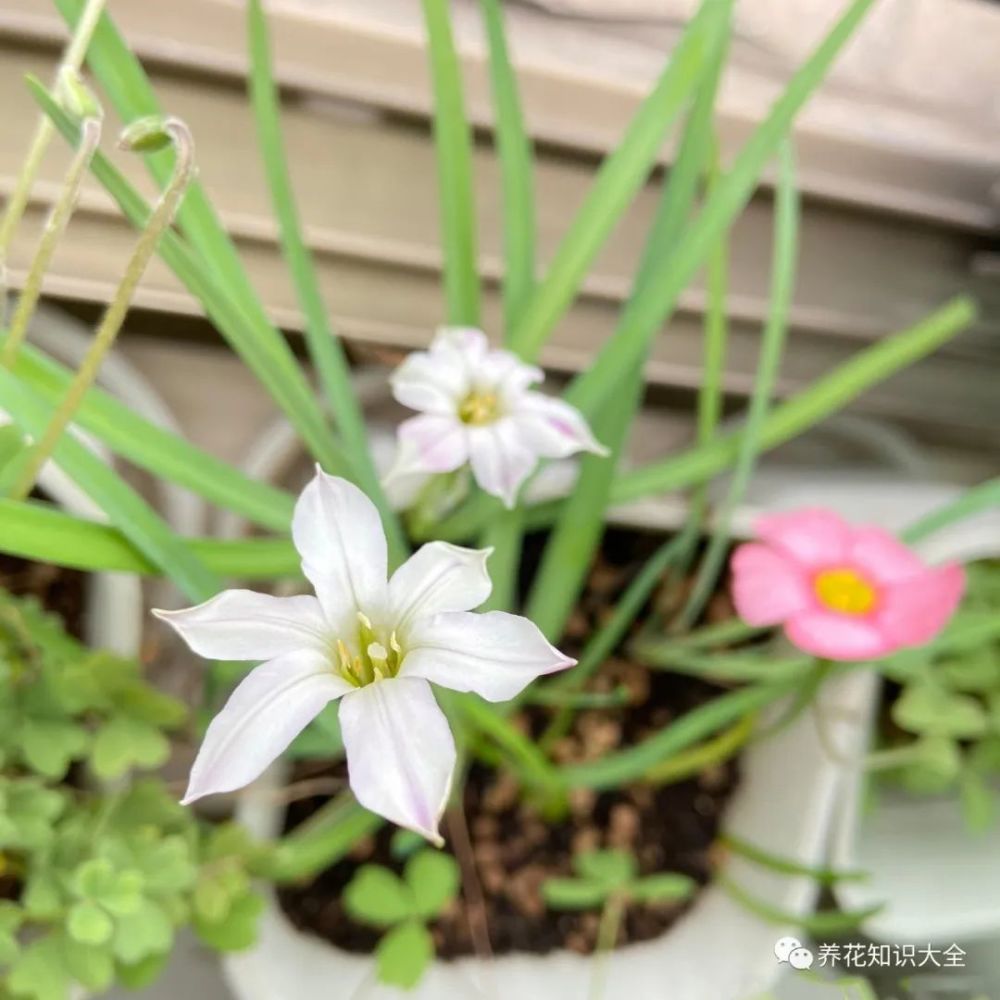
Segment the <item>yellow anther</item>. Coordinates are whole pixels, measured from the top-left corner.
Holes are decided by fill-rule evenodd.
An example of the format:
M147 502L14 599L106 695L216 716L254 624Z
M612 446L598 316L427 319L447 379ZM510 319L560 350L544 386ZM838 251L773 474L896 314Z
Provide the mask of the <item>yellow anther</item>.
M458 414L461 421L466 424L477 426L490 423L497 419L499 412L499 399L496 393L488 391L472 391L459 403Z
M852 569L834 569L821 572L814 581L815 592L822 603L831 610L844 614L859 615L869 613L877 601L877 593L874 587L863 577Z

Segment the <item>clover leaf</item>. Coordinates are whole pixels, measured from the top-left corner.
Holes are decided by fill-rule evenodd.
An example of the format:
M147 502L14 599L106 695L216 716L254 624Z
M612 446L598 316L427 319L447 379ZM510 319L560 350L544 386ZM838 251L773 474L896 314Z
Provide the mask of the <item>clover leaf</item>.
M697 887L693 879L685 875L672 873L658 873L640 877L634 856L619 850L599 850L578 854L573 858L573 867L579 877L552 877L542 884L542 897L552 909L573 911L603 908L614 900L645 903L681 901L690 897Z
M405 864L402 877L389 869L375 864L361 866L345 890L343 897L344 908L354 919L386 931L375 950L379 979L384 983L410 989L418 983L434 955L433 939L425 923L439 916L457 896L460 880L458 865L450 854L424 849L411 856Z

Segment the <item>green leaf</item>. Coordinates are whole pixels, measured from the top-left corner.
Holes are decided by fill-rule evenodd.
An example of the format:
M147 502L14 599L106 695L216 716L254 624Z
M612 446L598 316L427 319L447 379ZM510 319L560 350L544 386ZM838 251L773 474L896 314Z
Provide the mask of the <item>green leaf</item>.
M82 570L127 572L150 575L160 573L160 568L134 545L116 528L68 514L48 504L31 501L21 503L0 497L0 551L24 558ZM206 539L189 539L188 543L193 553L219 576L248 580L263 579L297 578L301 572L299 559L290 538L264 538L229 542Z
M996 508L1000 503L1000 476L968 489L957 499L933 511L908 528L902 535L903 540L911 544L927 537L958 521L963 520L981 511Z
M169 758L170 744L166 737L156 728L133 718L119 716L113 718L97 732L91 753L91 764L98 778L107 779L119 777L135 766L151 769L161 765Z
M715 589L729 550L731 520L749 485L758 455L761 433L777 380L787 337L789 314L794 294L799 220L799 201L795 183L795 170L791 143L787 141L780 145L780 165L774 224L774 241L769 312L762 338L760 354L745 425L727 495L716 514L714 530L680 619L681 626L688 628L697 621Z
M541 886L542 898L551 909L572 911L598 909L602 907L611 891L607 885L602 882L571 878L549 878Z
M107 515L112 522L156 565L162 568L190 599L201 602L223 589L221 580L210 572L139 495L72 435L64 434L53 452L53 459ZM41 438L49 421L49 407L6 370L0 369L0 405L29 433L37 439Z
M106 444L113 452L166 481L180 484L225 509L241 514L255 524L278 531L288 531L295 498L285 491L251 478L232 466L193 445L177 435L146 420L124 403L95 386L89 389L73 421ZM13 371L53 407L64 397L72 378L72 372L28 343L20 348Z
M440 851L427 849L419 852L407 861L404 870L404 879L412 895L416 915L428 919L438 916L457 895L460 882L460 871L457 863L451 855Z
M460 68L452 34L447 0L422 0L434 97L433 106L433 127L437 157L442 242L444 255L444 279L449 322L454 325L480 326L480 313L477 239L472 157L472 136L465 112Z
M500 0L479 0L487 36L492 95L495 112L495 140L500 162L504 235L504 275L503 280L504 324L508 337L516 327L525 305L534 289L536 232L532 145L525 126L516 76L510 60Z
M619 145L603 164L527 308L510 342L514 350L528 360L536 357L545 340L569 308L595 256L648 175L660 151L667 132L709 66L713 30L727 13L726 4L704 4L689 24L654 87L641 104ZM641 352L637 352L627 363L628 372L639 364ZM613 367L602 374L605 379L609 370L624 376L626 370Z
M232 902L224 919L220 921L206 920L203 914L194 913L193 927L201 940L214 949L222 952L239 951L249 948L256 942L260 917L265 905L263 899L255 893L249 892Z
M982 735L987 727L986 715L981 703L971 696L946 692L937 683L918 681L907 686L893 704L891 714L893 721L902 728L912 733L957 738L969 738Z
M685 900L691 897L697 889L697 883L688 876L675 873L659 873L642 878L632 884L629 890L629 895L632 900L643 903L671 902Z
M976 309L970 299L956 298L912 327L880 340L770 411L760 430L759 451L769 450L803 433L860 396L863 392L911 364L932 353L963 330L975 318ZM717 438L709 445L691 449L623 474L616 479L611 496L613 503L624 503L657 493L666 493L699 483L725 470L738 455L741 432ZM599 363L594 363L593 370L602 371Z
M12 967L6 984L15 996L31 998L31 1000L68 1000L71 983L70 975L64 964L60 941L56 935L51 934L27 945Z
M918 740L915 748L917 752L912 762L898 771L898 778L901 784L909 790L918 794L937 794L950 789L958 778L962 768L962 759L961 752L954 740L941 736L926 736Z
M795 75L764 121L744 146L733 165L712 192L699 216L684 234L681 251L671 261L671 267L660 280L646 285L633 309L632 323L607 342L585 374L577 379L566 394L566 399L591 415L620 388L621 379L641 361L653 340L673 311L681 294L723 234L750 200L762 171L788 133L799 111L824 78L842 49L869 11L874 0L854 0L809 59ZM618 372L618 378L608 378L608 372Z
M959 785L962 814L967 827L973 834L982 834L991 828L995 821L997 809L997 798L994 790L977 769L965 766L962 771Z
M48 778L57 780L64 777L72 761L81 757L90 743L90 736L83 727L68 721L30 718L25 720L20 730L21 751L24 758L31 768Z
M583 879L600 883L610 891L624 886L634 878L637 872L636 860L629 853L620 850L608 849L590 851L576 855L573 859L573 866Z
M120 961L127 964L134 964L144 960L153 955L167 953L172 945L174 933L171 922L161 906L149 900L144 900L134 914L125 919L120 920L115 927L112 946L115 957Z
M67 936L61 944L62 956L69 974L89 990L102 993L111 987L115 979L115 962L109 950L89 942L83 942Z
M392 929L380 940L375 952L379 980L384 984L398 986L403 989L411 989L417 985L434 956L434 945L429 931L418 921L410 920Z
M70 910L67 919L67 930L73 939L83 944L95 946L104 944L110 940L114 931L114 924L111 918L98 904L91 901L77 902Z
M30 873L22 898L23 905L28 916L36 920L47 921L58 916L62 908L63 898L57 878L53 872L42 869Z
M160 955L153 955L137 963L117 963L117 978L122 986L130 990L141 990L151 985L161 974L169 959L169 953Z
M988 648L977 651L971 651L963 656L937 664L934 669L936 679L945 687L954 691L981 693L1000 689L1000 660L993 649Z
M399 827L392 835L390 851L394 859L405 860L425 847L427 842L423 836L415 831Z
M250 59L250 94L260 141L261 154L280 231L282 245L305 321L307 347L328 403L335 417L353 467L355 480L379 510L389 543L392 563L402 562L409 550L398 518L388 502L372 457L363 415L351 380L350 369L339 338L331 327L311 255L302 234L286 158L279 114L279 98L272 74L268 27L261 0L251 0L247 8Z
M379 927L388 927L407 919L415 914L415 902L411 888L390 870L379 865L369 864L361 867L344 890L343 903L346 910L354 919Z
M27 450L23 433L16 425L8 423L0 426L0 469L4 468L18 456Z

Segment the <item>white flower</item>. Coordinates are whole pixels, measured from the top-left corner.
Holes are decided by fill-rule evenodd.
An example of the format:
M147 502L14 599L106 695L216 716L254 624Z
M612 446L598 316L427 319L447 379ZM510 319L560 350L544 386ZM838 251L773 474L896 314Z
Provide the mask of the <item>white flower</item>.
M545 378L541 369L525 364L509 351L491 350L484 332L473 328L444 328L438 332L428 352L413 352L398 366L391 379L393 394L400 403L422 414L404 421L399 428L399 456L389 479L419 472L446 473L469 463L476 480L485 491L502 499L507 506L513 506L518 490L541 458L563 458L583 450L606 456L607 450L596 441L581 413L564 402L529 389Z
M559 653L526 618L500 612L470 614L492 591L485 560L491 554L435 541L422 547L387 580L387 543L376 508L358 488L319 469L296 503L292 536L316 596L277 597L243 590L226 591L196 608L153 612L173 626L196 654L218 660L265 660L248 674L210 725L191 773L185 804L210 793L231 791L252 782L330 701L341 698L339 713L351 786L360 804L439 843L438 824L449 794L456 749L445 717L438 707L429 682L498 702L511 699L536 677L569 667L575 662Z

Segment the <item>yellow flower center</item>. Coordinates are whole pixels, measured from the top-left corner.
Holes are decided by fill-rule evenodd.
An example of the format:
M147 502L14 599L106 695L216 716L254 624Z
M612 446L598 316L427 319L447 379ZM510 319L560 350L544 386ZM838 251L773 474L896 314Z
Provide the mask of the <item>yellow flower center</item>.
M458 408L458 414L461 421L466 424L478 426L493 422L499 415L499 400L496 393L483 390L474 390L463 399Z
M859 615L869 612L875 605L877 597L874 587L854 570L848 569L833 569L819 573L815 579L814 587L819 600L830 609L844 614Z
M402 663L402 650L394 631L388 638L388 648L380 641L370 620L362 612L358 612L359 627L357 645L360 652L354 655L342 639L337 639L334 644L332 658L335 671L345 680L356 687L362 687L375 682L396 676Z

